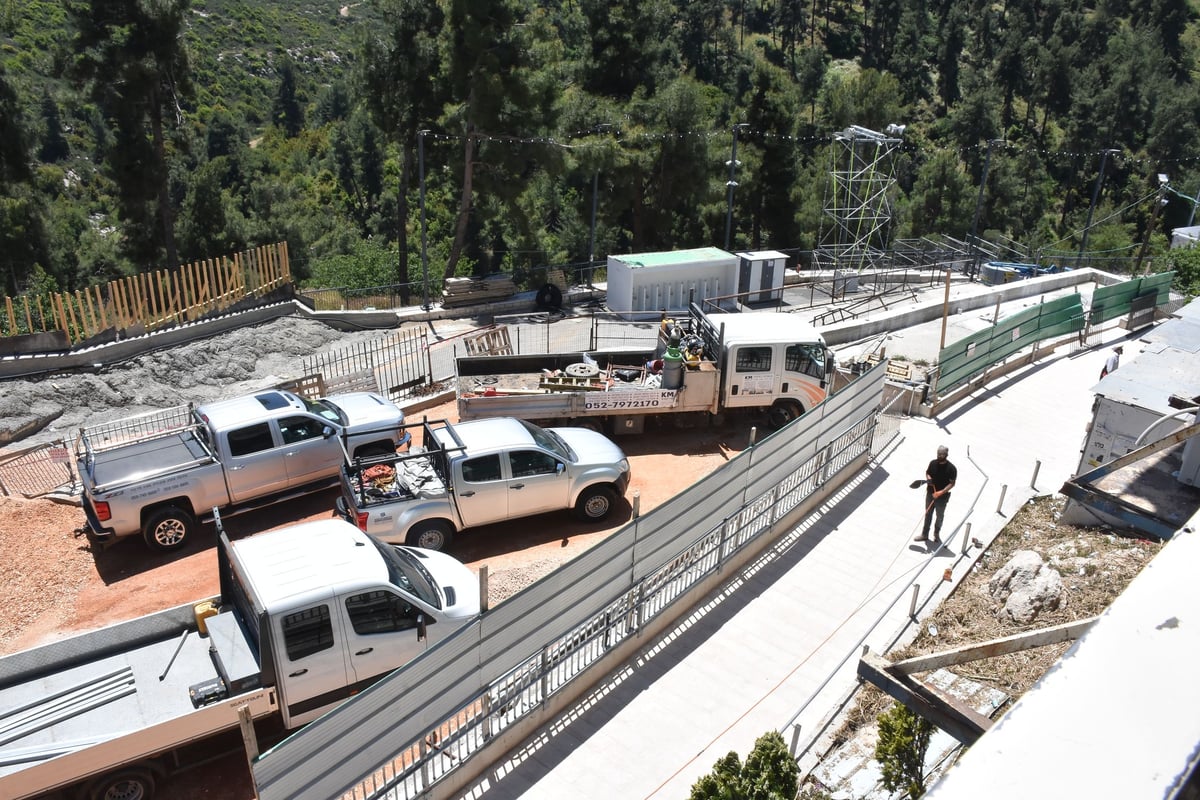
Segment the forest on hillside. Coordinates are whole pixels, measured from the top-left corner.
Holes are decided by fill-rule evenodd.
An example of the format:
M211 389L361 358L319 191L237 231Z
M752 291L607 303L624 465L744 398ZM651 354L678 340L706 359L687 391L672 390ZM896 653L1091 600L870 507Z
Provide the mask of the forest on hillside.
M812 250L830 233L827 198L841 130L903 131L892 164L890 241L940 234L1019 243L1050 258L1086 247L1088 253L1129 256L1145 242L1161 253L1170 229L1190 223L1200 189L1200 106L1196 12L1187 0L428 0L374 0L346 5L320 0L0 0L0 293L11 295L93 286L120 277L286 240L296 278L314 286L360 287L407 282L426 260L433 278L588 262L606 255L717 245L734 249Z

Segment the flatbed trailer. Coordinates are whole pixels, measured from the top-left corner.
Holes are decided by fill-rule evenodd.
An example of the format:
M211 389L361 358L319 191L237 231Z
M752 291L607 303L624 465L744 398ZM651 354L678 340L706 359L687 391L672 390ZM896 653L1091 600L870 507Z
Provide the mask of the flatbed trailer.
M687 319L662 319L656 350L623 350L499 356L469 356L456 359L456 395L460 421L508 415L543 424L563 423L593 428L612 434L641 433L647 417L701 415L708 419L732 410L751 409L766 412L771 425L781 427L824 399L834 360L819 332L793 315L771 313L707 315L693 304Z

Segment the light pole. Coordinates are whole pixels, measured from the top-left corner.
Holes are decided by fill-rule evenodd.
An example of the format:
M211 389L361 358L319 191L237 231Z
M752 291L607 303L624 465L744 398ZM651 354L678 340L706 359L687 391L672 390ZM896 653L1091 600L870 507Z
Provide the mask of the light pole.
M993 147L1000 144L1004 144L1005 140L1001 139L995 139L988 142L977 199L969 240L971 244L971 248L975 256L972 260L971 279L973 280L978 268L978 263L977 231L990 163Z
M423 300L422 309L426 311L430 310L428 265L427 261L426 240L427 227L426 222L425 193L424 142L425 135L430 132L426 129L418 131L419 179L419 189L421 236L421 257L423 280Z
M595 258L594 252L598 197L598 180L599 170L597 166L593 175L593 198L591 214L587 284L591 289ZM606 132L611 126L605 123L601 123L596 126L596 133Z
M734 189L738 186L736 179L736 167L740 165L736 157L739 130L743 130L749 127L747 123L738 123L732 127L732 145L731 158L727 163L729 167L729 177L726 183L727 189L727 216L725 232L725 251L729 250L731 242L733 204Z
M1102 152L1102 159L1100 165L1083 232L1078 257L1078 261L1082 260L1087 245L1093 214L1101 189L1105 173L1107 159L1110 154L1120 154L1120 149L1107 149Z

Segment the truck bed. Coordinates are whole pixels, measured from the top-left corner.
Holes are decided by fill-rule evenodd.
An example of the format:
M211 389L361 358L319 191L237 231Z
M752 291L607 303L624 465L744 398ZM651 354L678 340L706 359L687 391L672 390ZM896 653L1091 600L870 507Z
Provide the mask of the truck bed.
M232 610L206 618L209 636L199 634L192 603L180 606L0 658L0 798L22 800L61 787L206 740L215 733L235 729L243 706L255 719L278 712L277 695L272 687L261 688L258 658ZM228 697L212 693L218 678L218 661L223 662L232 689ZM207 703L196 709L190 690L200 684Z
M368 507L378 504L410 499L442 497L446 495L446 488L429 457L421 457L417 449L410 454L393 458L384 463L363 469L349 471L348 478L358 505Z
M653 374L643 366L656 355L648 352L616 352L594 354L600 372L596 378L576 379L571 377L568 366L584 361L583 353L510 356L487 356L459 358L456 363L458 372L456 389L459 418L463 420L502 416L512 416L527 419L570 419L591 416L621 416L713 410L719 376L714 362L706 359L685 371L682 389L662 390L660 374Z
M103 489L173 471L180 470L192 465L211 462L214 458L208 448L201 442L195 429L190 428L149 439L130 442L115 448L94 453L90 463L90 473L94 487Z
M20 796L19 791L8 792L10 776L22 770L97 743L118 738L194 712L188 690L191 685L218 677L208 652L209 640L190 629L185 639L182 634L161 638L143 645L17 683L0 686L0 797ZM182 639L183 645L170 668L166 670Z

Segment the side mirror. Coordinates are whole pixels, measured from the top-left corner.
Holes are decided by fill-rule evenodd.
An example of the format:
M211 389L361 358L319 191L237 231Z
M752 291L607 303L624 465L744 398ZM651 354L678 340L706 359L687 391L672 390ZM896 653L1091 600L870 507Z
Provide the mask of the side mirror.
M427 626L424 614L419 614L417 617L417 635L418 641L424 641L427 637Z
M323 429L322 434L323 438L327 439L337 434L336 433L335 429L327 425Z
M556 474L560 475L564 472L565 466L563 462L556 462Z

